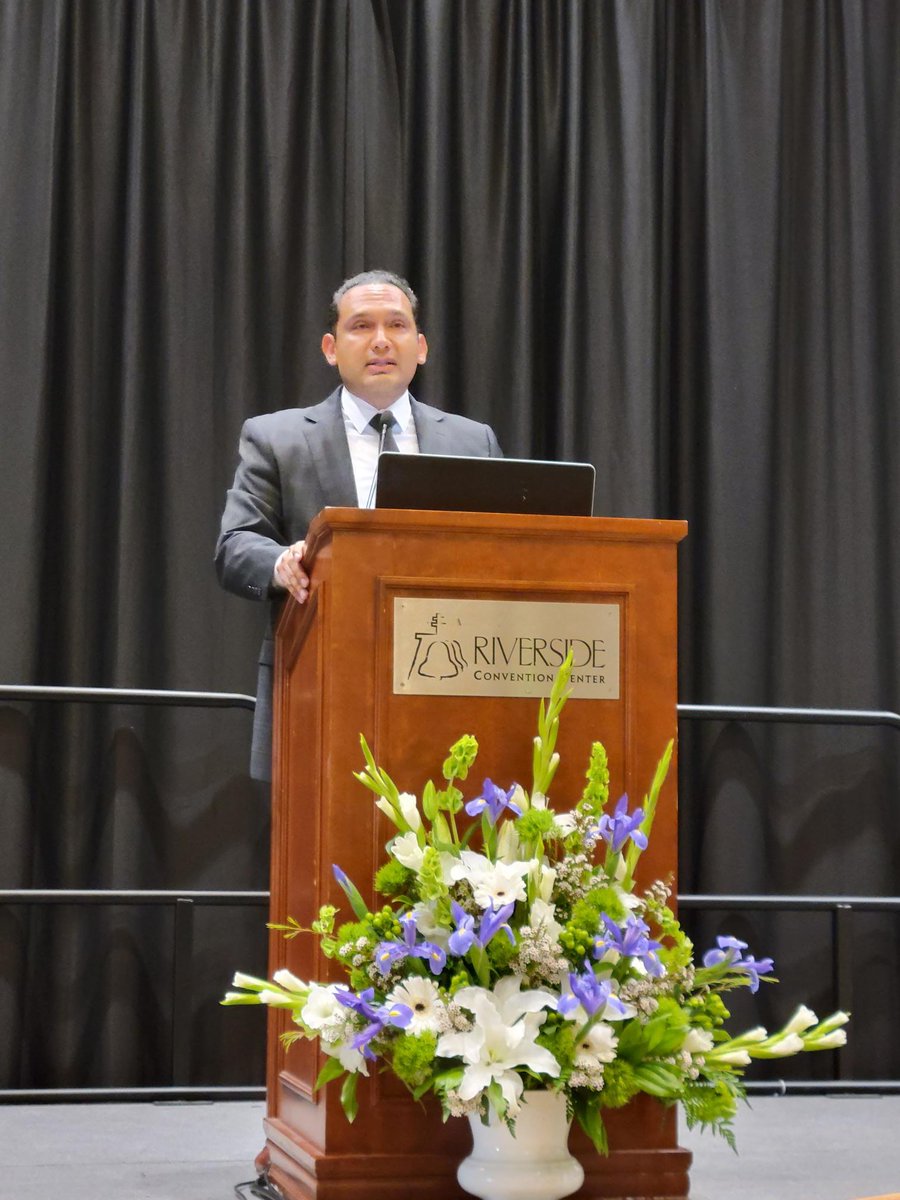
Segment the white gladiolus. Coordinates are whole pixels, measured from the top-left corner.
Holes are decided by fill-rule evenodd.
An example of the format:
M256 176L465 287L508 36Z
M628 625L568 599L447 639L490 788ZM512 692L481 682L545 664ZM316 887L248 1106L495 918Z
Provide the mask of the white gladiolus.
M416 797L412 794L404 792L399 794L399 805L400 811L404 819L412 831L418 831L421 827L421 818L418 809Z
M519 784L515 784L513 792L509 802L518 808L524 813L529 807L529 803L527 795L523 787Z
M817 1038L815 1037L810 1038L804 1042L804 1048L818 1050L836 1049L846 1045L847 1041L846 1031L843 1029L836 1029Z
M743 1044L762 1042L769 1036L767 1030L761 1026L757 1026L740 1035L738 1038L734 1039L736 1043Z
M537 860L532 860L534 864L530 874L530 878L534 884L537 897L549 903L557 875L556 869L542 866Z
M764 1045L765 1057L787 1057L801 1052L804 1048L804 1041L797 1033L790 1033L785 1036L777 1036ZM759 1051L763 1051L763 1046L759 1046Z
M788 1023L787 1023L782 1031L785 1034L800 1033L817 1024L818 1020L817 1015L805 1005L800 1005Z
M706 1030L691 1028L682 1045L682 1049L692 1054L705 1054L712 1050L714 1042L712 1033Z
M733 1065L745 1066L750 1064L751 1060L750 1056L746 1050L732 1050L732 1051L719 1054L715 1054L715 1062Z
M268 981L253 977L243 973L238 972L233 975L232 986L242 988L253 991L260 991L268 986Z
M381 797L375 800L375 806L388 817L389 820L396 825L396 812L394 806L385 797Z
M275 972L272 977L274 982L286 990L297 992L305 992L309 990L310 985L302 981L286 968L282 968Z
M509 820L504 822L500 828L497 844L497 860L509 864L518 860L520 849L520 840L513 821Z
M554 905L538 897L532 904L529 915L529 923L533 929L540 929L556 942L564 927L556 921L556 911Z
M416 833L412 832L407 832L395 838L390 846L390 852L393 858L406 868L415 872L420 872L424 859L424 849L420 847Z
M273 1007L286 1008L293 1008L296 1003L296 999L284 994L283 992L277 991L277 992L267 988L259 992L259 1002Z

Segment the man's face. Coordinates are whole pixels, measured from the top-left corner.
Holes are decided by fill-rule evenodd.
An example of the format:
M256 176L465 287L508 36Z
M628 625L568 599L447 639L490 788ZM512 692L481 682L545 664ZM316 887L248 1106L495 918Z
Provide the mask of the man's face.
M322 351L327 361L338 369L342 381L349 391L378 409L385 409L403 394L413 377L418 366L427 360L427 344L425 338L417 329L408 297L396 286L385 284L362 284L350 289L340 299L335 333L326 333L322 340Z

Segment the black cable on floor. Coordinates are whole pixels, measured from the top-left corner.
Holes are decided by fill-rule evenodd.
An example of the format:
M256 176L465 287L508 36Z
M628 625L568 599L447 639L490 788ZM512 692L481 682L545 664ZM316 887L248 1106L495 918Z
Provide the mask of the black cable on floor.
M239 1200L247 1200L251 1197L255 1200L284 1200L282 1193L269 1183L264 1175L260 1175L257 1179L240 1183L235 1185L235 1193Z

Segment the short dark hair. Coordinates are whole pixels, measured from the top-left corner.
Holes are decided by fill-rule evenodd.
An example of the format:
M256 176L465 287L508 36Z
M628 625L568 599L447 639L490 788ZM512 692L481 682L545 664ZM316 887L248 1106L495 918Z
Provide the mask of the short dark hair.
M410 284L402 277L395 273L378 268L360 273L344 281L335 292L332 298L328 316L328 326L334 334L337 326L340 300L352 288L366 284L384 284L396 287L405 294L409 300L414 320L418 328L419 301Z

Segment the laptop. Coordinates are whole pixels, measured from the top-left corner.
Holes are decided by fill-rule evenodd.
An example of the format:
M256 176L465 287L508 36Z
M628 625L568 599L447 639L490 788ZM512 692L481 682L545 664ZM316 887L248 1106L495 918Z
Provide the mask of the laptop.
M592 464L498 458L411 454L387 451L379 457L375 508L556 515L592 516L595 470Z

